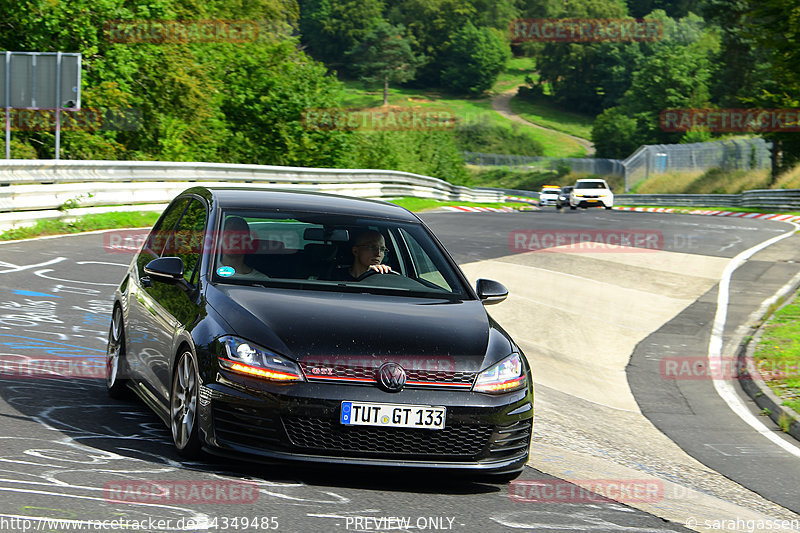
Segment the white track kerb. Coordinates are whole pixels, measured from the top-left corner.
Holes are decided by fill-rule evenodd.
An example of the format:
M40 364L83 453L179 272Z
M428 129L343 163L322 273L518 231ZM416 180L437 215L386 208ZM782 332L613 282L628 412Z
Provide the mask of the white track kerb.
M727 317L729 298L730 281L734 271L757 252L773 244L794 234L800 227L796 222L788 222L795 226L792 230L784 234L769 239L751 248L740 253L732 259L723 272L719 285L716 311L708 351L709 368L722 368L722 358L723 334ZM778 436L749 411L737 394L731 382L724 379L714 379L713 383L718 394L739 417L758 432L771 441L796 457L800 457L800 448Z

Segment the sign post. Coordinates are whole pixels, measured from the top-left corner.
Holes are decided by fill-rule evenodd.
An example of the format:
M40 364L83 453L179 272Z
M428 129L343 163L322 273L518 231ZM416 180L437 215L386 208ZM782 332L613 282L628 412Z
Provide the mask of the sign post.
M10 160L10 151L11 109L54 109L56 116L55 145L55 160L60 158L61 111L65 109L80 110L81 53L47 52L12 52L6 51L4 64L0 71L0 96L5 112L5 158Z

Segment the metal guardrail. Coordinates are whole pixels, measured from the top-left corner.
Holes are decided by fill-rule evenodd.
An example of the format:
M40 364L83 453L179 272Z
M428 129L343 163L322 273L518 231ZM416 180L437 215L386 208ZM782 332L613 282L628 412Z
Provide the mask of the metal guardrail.
M398 171L350 169L319 169L292 167L198 163L128 161L95 161L11 160L0 164L0 230L46 218L59 218L94 212L142 210L162 210L168 201L186 188L195 185L239 187L254 186L323 192L359 197L385 199L409 196L449 201L480 202L500 202L508 195L538 197L538 191L460 187L435 178ZM748 190L739 195L691 194L618 194L614 202L619 205L743 207L779 210L800 210L800 189Z
M754 207L781 210L800 210L800 189L773 189L763 190L746 190L741 196L741 207Z
M517 196L537 199L539 195L539 191L533 191L516 189L498 188L479 187L475 187L475 190L482 191L492 191L501 192L507 195L512 196Z
M672 206L691 207L739 207L741 204L741 194L620 194L615 196L615 204L620 205Z
M400 171L351 169L323 169L253 165L137 161L11 160L0 163L0 230L19 224L26 224L38 219L63 217L65 207L72 214L130 209L132 205L158 210L185 188L196 185L246 187L252 186L322 192L368 198L385 199L409 196L448 201L501 202L506 194L496 190L479 190L453 185L443 180Z
M615 204L620 205L678 206L693 207L739 207L776 210L777 211L800 210L800 189L764 189L744 191L740 194L623 194L615 195Z

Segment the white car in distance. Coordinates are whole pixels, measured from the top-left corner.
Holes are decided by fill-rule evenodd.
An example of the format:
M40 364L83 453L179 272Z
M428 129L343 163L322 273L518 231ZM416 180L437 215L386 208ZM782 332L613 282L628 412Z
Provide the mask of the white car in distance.
M601 179L582 179L577 181L571 193L569 202L571 211L579 207L583 208L592 207L603 207L606 209L612 209L614 201L614 196L609 186L605 180Z
M545 185L542 189L539 194L539 206L546 206L551 205L553 206L557 205L558 198L561 188L558 186Z

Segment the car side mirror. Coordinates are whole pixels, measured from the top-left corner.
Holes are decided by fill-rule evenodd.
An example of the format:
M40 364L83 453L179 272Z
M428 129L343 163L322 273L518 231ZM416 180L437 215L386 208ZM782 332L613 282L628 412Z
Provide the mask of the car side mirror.
M508 291L504 285L496 281L487 279L478 279L476 285L476 293L484 305L489 305L499 303L505 300L508 295Z
M160 257L149 262L144 268L145 274L154 278L159 281L166 282L175 282L183 279L184 273L184 265L182 259L178 257Z

